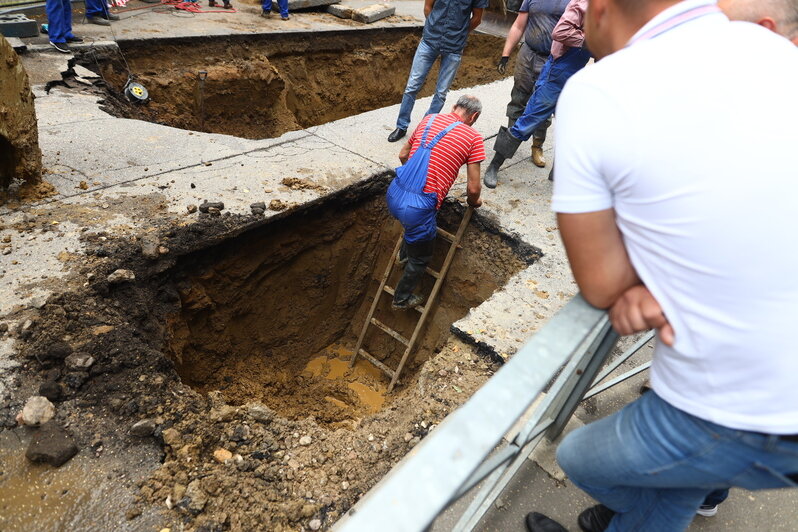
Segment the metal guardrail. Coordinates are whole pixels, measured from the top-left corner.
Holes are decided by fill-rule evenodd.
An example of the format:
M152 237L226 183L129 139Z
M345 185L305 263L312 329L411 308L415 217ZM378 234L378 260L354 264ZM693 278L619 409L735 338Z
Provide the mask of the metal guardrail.
M598 384L651 339L654 333L649 333L601 372L601 368L617 343L618 336L612 329L606 313L587 304L581 296L576 296L559 312L481 388L462 407L451 414L398 464L352 509L332 529L338 532L420 532L426 530L447 507L480 484L482 484L453 530L459 532L472 530L543 438L554 439L560 434L581 400L604 390L646 369L647 363L603 385Z

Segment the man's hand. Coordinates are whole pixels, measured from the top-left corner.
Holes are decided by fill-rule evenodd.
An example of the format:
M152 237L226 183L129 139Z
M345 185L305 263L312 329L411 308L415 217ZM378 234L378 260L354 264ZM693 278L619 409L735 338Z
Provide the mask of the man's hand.
M497 65L497 69L499 73L503 75L504 74L506 73L507 65L509 61L509 56L503 56L500 60Z
M673 345L675 338L673 329L664 314L659 304L645 286L640 284L626 290L609 310L610 320L615 330L622 335L628 335L654 328L658 330L660 339L664 343L669 346Z
M481 198L478 198L472 203L471 199L467 200L468 205L474 208L475 209L477 209L481 207L483 203Z

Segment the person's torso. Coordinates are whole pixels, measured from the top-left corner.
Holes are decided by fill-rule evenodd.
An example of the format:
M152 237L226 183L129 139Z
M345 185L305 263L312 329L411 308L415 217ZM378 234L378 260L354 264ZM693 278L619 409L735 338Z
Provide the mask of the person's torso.
M617 141L618 153L602 155L603 173L613 194L617 218L631 261L645 284L662 306L677 335L674 349L658 345L651 377L656 391L672 404L695 415L726 426L764 432L798 432L798 350L792 338L792 329L798 321L798 172L794 152L798 146L798 48L763 28L744 23L729 23L723 15L713 13L616 53L579 74L579 83L587 82L611 95L625 114L617 118L627 129Z
M552 44L552 32L568 4L569 0L524 0L518 12L529 12L523 38L525 44L536 53L543 55L549 55Z
M462 166L478 158L484 160L484 149L481 136L472 128L462 123L451 130L435 145L431 151L426 184L423 192L438 194L438 209L457 177ZM430 119L434 119L427 138L427 142L431 141L437 134L453 123L461 119L453 113L447 114L429 115L421 122L413 136L410 157L414 155L420 144L424 131Z
M467 41L471 16L473 9L482 0L436 0L430 14L426 20L423 32L423 39L430 47L445 53L461 53Z

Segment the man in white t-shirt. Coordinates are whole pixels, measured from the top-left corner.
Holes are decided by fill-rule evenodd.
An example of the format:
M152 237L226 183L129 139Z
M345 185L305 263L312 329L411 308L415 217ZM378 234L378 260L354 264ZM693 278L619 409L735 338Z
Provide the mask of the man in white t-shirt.
M584 296L592 305L609 309L613 325L622 335L656 327L659 338L651 369L652 390L620 412L569 434L558 449L558 460L572 481L603 504L584 511L578 521L583 530L670 532L686 529L707 493L733 486L754 490L798 486L798 350L791 335L798 318L798 171L792 154L798 144L798 47L757 25L729 21L712 0L590 0L586 21L587 47L602 60L572 77L559 100L556 147L558 166L553 203L574 275ZM529 514L529 530L563 530L539 514Z

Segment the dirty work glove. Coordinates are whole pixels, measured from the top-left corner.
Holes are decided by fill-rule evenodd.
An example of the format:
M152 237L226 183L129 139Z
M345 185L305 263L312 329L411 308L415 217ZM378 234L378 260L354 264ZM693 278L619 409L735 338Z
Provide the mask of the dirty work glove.
M497 65L497 69L500 74L505 74L509 60L509 56L503 56L500 60Z

